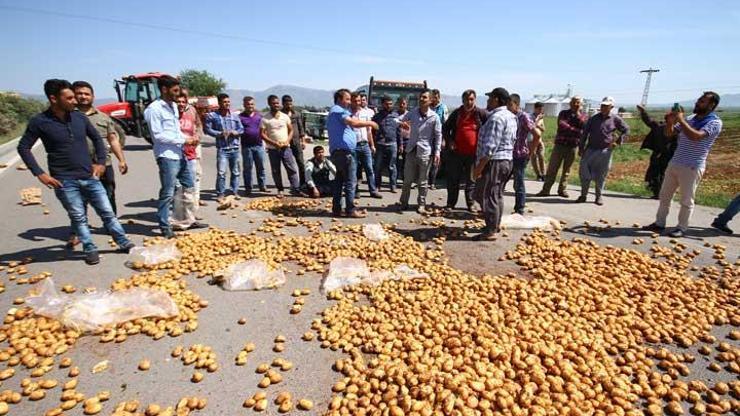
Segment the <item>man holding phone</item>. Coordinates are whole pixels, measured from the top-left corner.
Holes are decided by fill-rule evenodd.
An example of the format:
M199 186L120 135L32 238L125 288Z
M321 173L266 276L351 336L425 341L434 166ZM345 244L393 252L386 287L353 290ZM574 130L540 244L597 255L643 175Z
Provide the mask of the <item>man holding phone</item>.
M683 237L687 231L690 218L693 210L695 193L706 167L706 161L712 146L721 132L722 128L722 121L714 111L720 102L719 94L707 90L696 102L691 116L685 118L683 109L676 103L671 112L665 115L666 124L665 133L667 138L677 137L677 147L665 173L659 196L660 202L654 223L643 228L655 232L661 232L665 230L666 222L673 196L678 189L681 195L677 227L669 233L670 237L677 238Z
M70 83L66 80L50 79L45 82L44 90L49 102L49 109L31 118L24 134L20 140L17 149L24 162L41 183L53 190L68 214L74 231L81 241L85 255L85 262L90 265L97 264L100 260L98 250L93 241L87 220L85 204L89 203L96 211L109 233L122 251L128 252L135 245L128 238L114 213L105 189L100 181L100 177L105 171L104 161L107 155L107 149L100 135L85 115L74 109L77 103ZM40 138L47 153L48 174L43 171L32 153L32 146ZM93 164L86 141L89 136L95 149L96 160L103 162Z

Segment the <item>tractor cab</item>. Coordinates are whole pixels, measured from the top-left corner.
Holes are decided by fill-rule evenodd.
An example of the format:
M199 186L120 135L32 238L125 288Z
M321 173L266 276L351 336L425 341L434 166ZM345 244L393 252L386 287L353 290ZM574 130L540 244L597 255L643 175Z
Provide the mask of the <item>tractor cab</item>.
M117 94L118 102L106 104L97 108L111 116L125 130L126 134L144 138L151 143L151 137L143 117L144 109L152 102L161 96L156 81L165 74L157 72L139 74L126 76L114 81L114 87Z

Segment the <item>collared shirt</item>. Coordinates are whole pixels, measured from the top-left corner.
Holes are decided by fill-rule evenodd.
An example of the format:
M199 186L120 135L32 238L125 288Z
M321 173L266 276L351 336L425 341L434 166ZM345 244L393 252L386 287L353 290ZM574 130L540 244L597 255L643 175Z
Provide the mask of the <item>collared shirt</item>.
M323 185L327 184L336 173L336 166L330 161L328 157L324 157L323 161L320 163L316 161L315 157L310 159L306 162L305 171L306 184L310 188L314 187L316 183Z
M374 111L370 109L360 108L352 114L352 117L364 121L370 121L374 115ZM369 141L369 127L362 127L360 128L354 128L356 135L358 144Z
M241 142L242 146L263 146L263 141L260 132L260 126L263 115L256 111L253 114L249 115L244 112L240 113L239 117L243 126L244 131L241 137Z
M584 127L582 136L579 147L582 151L587 147L591 149L600 150L607 148L615 141L614 134L617 130L620 134L616 140L616 144L622 144L629 132L629 128L620 117L611 114L607 116L597 113L590 118Z
M416 148L417 155L421 157L433 157L440 154L441 144L441 133L442 125L438 115L430 108L426 112L422 114L419 108L414 108L403 115L399 121L408 121L410 125L410 137L404 153L409 153Z
M88 113L82 113L87 116L91 123L96 129L103 140L106 147L106 151L105 166L112 166L112 160L111 156L110 145L107 139L110 134L113 133L117 134L115 129L114 122L109 115L99 111L95 107L91 107ZM89 152L93 161L96 163L94 142L88 137L87 143Z
M387 111L382 109L371 119L379 125L379 129L377 135L374 139L376 145L393 145L391 144L401 145L401 131L400 124L398 120L399 116L395 111Z
M33 174L37 176L44 173L35 158L31 150L35 142L40 138L47 153L47 165L51 176L59 180L68 179L89 179L92 175L92 161L87 146L87 137L91 138L94 144L97 160L104 160L106 156L106 149L102 138L86 116L78 111L73 111L68 114L65 120L59 120L49 109L36 115L29 121L26 129L17 146L17 150L23 161Z
M481 128L477 145L476 158L476 163L485 157L493 160L513 160L513 148L517 133L517 117L507 109L506 106L500 106L493 110L484 124Z
M585 123L588 120L586 114L580 112L576 113L569 109L560 112L558 116L558 126L555 139L555 143L571 147L576 147L579 145Z
M688 124L694 129L706 132L706 137L700 140L692 140L687 137L683 131L681 125L677 123L673 130L678 131L677 146L671 161L673 163L697 169L705 169L707 158L712 146L721 132L723 125L722 120L713 112L698 120L694 114L687 119Z
M335 104L330 109L326 119L326 127L328 132L329 140L330 153L336 150L342 150L355 151L357 140L355 132L351 127L347 125L345 120L351 117L349 110L341 106Z
M520 110L520 111L516 113L517 123L516 141L515 141L512 155L513 159L521 160L522 159L529 159L529 148L527 142L527 137L535 127L535 124L526 112Z
M288 145L290 142L290 138L288 135L288 125L292 124L290 117L282 112L278 111L274 116L271 112L269 112L263 116L260 124L260 128L265 130L269 139L282 145ZM268 142L265 143L268 149L276 149L276 146Z
M300 141L305 135L304 120L302 115L300 112L293 110L289 113L281 109L282 112L290 117L291 122L293 130L291 140L295 143L300 143Z
M401 128L401 142L403 146L406 146L408 143L410 135L410 129L406 128L402 125ZM394 112L398 115L397 118L399 119L408 113L407 109L404 113L400 113L397 111Z
M155 158L163 157L169 159L180 160L183 156L183 147L185 139L180 130L179 123L179 114L175 103L168 103L160 98L151 103L144 111L144 117L149 127L152 138Z
M444 124L447 119L448 115L449 115L447 106L443 103L440 102L436 107L431 107L432 110L437 114L440 119L441 123Z
M204 129L206 133L216 139L216 147L219 149L228 149L239 148L241 139L239 138L244 131L242 123L238 115L230 112L223 116L218 110L210 113L206 116ZM223 135L227 131L235 132L239 134L229 136L228 138Z

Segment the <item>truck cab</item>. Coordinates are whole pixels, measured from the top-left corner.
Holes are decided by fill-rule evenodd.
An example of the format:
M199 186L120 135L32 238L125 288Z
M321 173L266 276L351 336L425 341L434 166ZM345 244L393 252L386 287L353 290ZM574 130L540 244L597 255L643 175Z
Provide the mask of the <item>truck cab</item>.
M409 109L418 106L418 97L419 93L427 88L427 81L417 82L383 80L376 80L372 75L368 84L358 87L355 92L364 93L368 96L368 105L370 108L377 109L381 107L381 101L384 96L389 96L396 103L399 98L406 98Z

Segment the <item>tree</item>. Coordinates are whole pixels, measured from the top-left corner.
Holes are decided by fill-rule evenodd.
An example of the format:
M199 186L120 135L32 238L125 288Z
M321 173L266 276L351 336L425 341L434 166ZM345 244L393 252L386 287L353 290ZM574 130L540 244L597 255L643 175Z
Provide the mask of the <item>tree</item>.
M180 78L182 85L188 89L191 96L213 96L223 91L226 86L226 82L205 70L186 69L180 72Z

